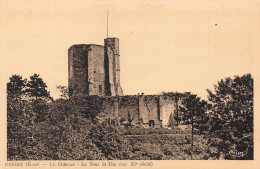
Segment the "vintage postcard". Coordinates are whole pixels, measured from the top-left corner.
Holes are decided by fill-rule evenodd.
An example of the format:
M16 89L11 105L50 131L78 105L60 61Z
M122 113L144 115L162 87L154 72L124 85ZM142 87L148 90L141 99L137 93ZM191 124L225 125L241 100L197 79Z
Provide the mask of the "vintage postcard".
M256 168L259 157L259 116L258 93L260 42L260 1L255 0L221 1L209 0L177 1L107 1L59 0L39 1L25 0L21 1L0 1L0 20L1 104L0 168L8 169L41 168L77 168L85 169L114 168L234 168Z

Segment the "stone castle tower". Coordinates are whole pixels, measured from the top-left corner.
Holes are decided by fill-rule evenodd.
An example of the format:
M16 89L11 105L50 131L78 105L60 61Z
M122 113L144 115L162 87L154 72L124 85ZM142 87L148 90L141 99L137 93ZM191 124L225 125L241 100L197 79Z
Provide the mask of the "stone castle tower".
M119 59L120 55L119 48L119 38L106 38L104 41L104 45L84 44L74 45L68 49L68 68L69 96L80 98L87 96L100 96L97 98L103 101L99 104L100 112L97 118L102 122L112 123L112 121L116 122L121 125L129 125L143 127L168 127L174 125L178 125L178 121L174 118L179 119L179 107L182 98L186 97L185 94L171 93L165 93L158 95L131 95L123 96L123 92L120 85L120 64ZM123 97L116 97L121 96Z
M69 75L68 80L69 84L70 96L89 96L94 95L103 97L104 96L122 96L123 92L120 85L120 81L119 46L119 38L106 38L104 41L104 46L100 45L88 44L72 45L68 50L68 65Z

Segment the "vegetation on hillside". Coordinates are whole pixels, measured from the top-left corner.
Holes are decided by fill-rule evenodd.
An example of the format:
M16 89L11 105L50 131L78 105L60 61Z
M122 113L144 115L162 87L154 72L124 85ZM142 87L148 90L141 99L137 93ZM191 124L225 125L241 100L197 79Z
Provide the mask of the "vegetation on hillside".
M117 124L100 124L96 117L100 110L101 101L98 97L72 98L69 99L67 87L61 86L57 86L61 93L61 98L54 101L47 90L47 86L39 75L35 74L29 80L25 79L18 75L13 75L7 85L7 149L8 160L100 160L104 159L113 160L128 160L159 160L164 159L168 160L187 159L253 159L253 80L250 74L220 80L213 91L208 90L208 101L203 100L194 94L186 93L180 108L180 124L190 125L189 129L183 130L175 126L171 129L157 129L151 128L147 129L118 126ZM236 151L245 153L236 157Z

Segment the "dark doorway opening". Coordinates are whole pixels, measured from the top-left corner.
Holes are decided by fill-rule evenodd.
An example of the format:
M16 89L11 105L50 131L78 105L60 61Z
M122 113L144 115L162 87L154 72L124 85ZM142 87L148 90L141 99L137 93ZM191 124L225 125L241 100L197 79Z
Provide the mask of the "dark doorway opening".
M149 122L149 126L150 128L154 128L155 123L154 120L150 120Z

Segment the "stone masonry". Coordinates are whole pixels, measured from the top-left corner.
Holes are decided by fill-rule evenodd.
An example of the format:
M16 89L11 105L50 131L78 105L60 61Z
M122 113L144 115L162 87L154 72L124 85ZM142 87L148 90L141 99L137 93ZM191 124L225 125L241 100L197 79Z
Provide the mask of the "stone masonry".
M123 92L120 83L119 50L119 38L108 38L104 40L105 46L100 45L86 44L74 45L69 48L68 52L68 56L69 80L69 88L71 96L89 96L93 95L102 96L122 96Z
M98 117L99 121L103 122L107 122L111 123L111 121L115 121L121 125L127 125L143 127L147 128L148 127L152 127L159 128L161 127L166 128L170 126L174 126L178 125L176 119L180 114L179 106L182 98L173 96L171 95L164 94L160 95L132 95L112 97L102 97L101 111Z
M69 91L70 97L100 96L101 101L102 99L101 111L98 117L102 122L108 122L115 121L122 125L126 125L146 127L166 127L174 125L178 125L176 120L175 120L178 115L179 107L182 97L173 94L151 95L133 95L123 96L123 92L120 84L119 39L117 38L106 38L104 41L104 46L101 45L87 44L74 45L69 48L68 53Z

